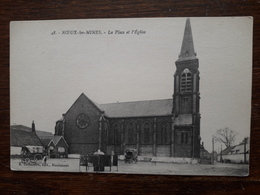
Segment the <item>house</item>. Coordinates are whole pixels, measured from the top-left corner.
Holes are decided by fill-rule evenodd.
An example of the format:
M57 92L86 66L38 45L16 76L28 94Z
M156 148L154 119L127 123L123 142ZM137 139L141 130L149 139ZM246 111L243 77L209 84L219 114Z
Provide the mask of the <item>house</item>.
M249 137L246 137L240 144L227 148L221 152L218 156L218 161L228 163L241 163L248 164L249 162L250 145L250 141Z
M204 143L202 142L200 146L200 164L211 164L211 156L212 156L204 147Z
M68 145L63 136L55 135L53 136L40 136L40 138L48 155L50 158L54 158L67 157L68 155Z
M33 121L32 126L32 128L22 125L11 125L10 130L10 143L11 149L10 153L11 157L17 157L21 155L22 146L23 147L28 146L32 146L43 147L43 145L41 141L37 135L35 129L35 125Z

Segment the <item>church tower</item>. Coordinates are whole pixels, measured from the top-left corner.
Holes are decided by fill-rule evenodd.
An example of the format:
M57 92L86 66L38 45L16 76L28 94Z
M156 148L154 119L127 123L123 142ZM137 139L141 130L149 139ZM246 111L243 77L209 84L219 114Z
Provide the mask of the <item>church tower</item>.
M200 152L200 102L199 83L199 79L200 81L198 66L199 68L199 61L197 57L194 48L190 19L187 19L185 27L181 50L178 60L175 62L176 66L176 71L174 75L174 85L173 104L174 126L174 140L175 144L174 155L177 157L182 157L199 158Z

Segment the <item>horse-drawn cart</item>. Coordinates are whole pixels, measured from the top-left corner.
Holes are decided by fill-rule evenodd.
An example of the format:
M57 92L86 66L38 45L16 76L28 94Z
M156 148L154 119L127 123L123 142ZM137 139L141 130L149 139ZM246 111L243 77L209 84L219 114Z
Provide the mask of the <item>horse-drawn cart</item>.
M125 163L137 163L138 157L138 153L136 149L128 149L130 150L126 150L125 153L125 161L124 159Z
M43 158L45 155L45 151L43 147L41 146L23 146L21 152L21 163L25 165L30 164L40 164L42 162Z

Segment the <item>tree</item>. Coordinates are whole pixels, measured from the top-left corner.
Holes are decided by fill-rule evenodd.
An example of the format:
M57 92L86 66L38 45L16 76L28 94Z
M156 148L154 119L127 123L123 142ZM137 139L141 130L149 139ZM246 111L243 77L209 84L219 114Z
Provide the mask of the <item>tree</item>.
M225 144L225 145L228 149L233 144L238 133L237 132L226 127L227 128L222 129L218 129L213 137L215 140L221 143Z

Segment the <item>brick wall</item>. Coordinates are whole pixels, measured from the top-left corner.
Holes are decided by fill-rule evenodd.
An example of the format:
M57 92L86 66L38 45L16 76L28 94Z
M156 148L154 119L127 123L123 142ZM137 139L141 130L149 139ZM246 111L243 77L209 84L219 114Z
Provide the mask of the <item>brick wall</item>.
M170 145L157 145L156 150L156 156L161 157L170 157Z
M153 146L151 145L141 145L139 149L139 155L142 156L153 156Z
M69 146L69 153L80 153L82 154L89 153L97 151L98 147L99 127L99 121L101 114L101 113L98 109L85 95L81 95L72 106L65 115L65 133L64 137L67 142ZM83 113L87 115L89 119L89 123L87 127L83 129L79 128L76 122L77 116L82 113Z
M82 144L78 144L74 143L76 144L70 144L69 151L70 154L82 154L84 155L96 152L98 149L98 144L86 144L88 143Z

